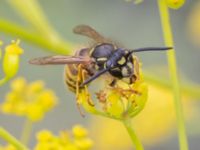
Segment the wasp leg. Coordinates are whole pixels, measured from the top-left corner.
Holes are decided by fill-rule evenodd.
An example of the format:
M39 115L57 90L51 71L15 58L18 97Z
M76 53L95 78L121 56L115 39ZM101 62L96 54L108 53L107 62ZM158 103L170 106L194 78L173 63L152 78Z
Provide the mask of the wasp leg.
M91 101L89 92L87 86L88 85L84 85L84 89L87 94L87 101L89 105L94 106L93 102ZM82 70L82 77L83 83L86 79L85 75L87 74L86 70Z
M82 64L78 65L78 71L76 83L76 104L80 114L81 114L82 118L83 117L85 116L81 110L79 99L80 87L80 83L82 80L82 65L80 65Z

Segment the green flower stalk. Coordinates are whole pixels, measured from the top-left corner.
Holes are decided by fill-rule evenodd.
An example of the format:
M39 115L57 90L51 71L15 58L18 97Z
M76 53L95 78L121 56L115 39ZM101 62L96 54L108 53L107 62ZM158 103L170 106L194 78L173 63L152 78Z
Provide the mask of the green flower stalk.
M188 150L188 145L186 133L185 128L183 113L181 101L180 86L179 84L177 71L176 60L175 52L173 49L172 51L168 51L167 54L169 69L171 77L171 83L173 88L174 98L174 103L176 112L178 128L179 142L180 146L180 150ZM163 30L164 38L166 46L174 46L172 31L171 32L170 18L168 10L168 6L170 7L172 6L168 4L174 4L168 2L174 2L175 5L176 3L178 7L177 8L183 4L183 0L158 0L158 4L160 12L161 21ZM181 2L179 6L177 2Z
M4 139L5 141L12 145L17 149L15 150L28 150L28 148L26 147L15 138L4 129L1 127L0 128L0 138Z

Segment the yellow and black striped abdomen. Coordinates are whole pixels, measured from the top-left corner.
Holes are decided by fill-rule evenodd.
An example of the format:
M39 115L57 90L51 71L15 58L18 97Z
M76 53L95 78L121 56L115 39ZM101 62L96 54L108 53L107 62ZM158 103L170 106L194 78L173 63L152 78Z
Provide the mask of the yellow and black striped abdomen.
M75 92L76 90L76 86L78 71L78 64L71 64L73 65L69 64L71 65L66 65L65 67L64 74L64 78L65 82L68 87L70 91Z
M78 74L79 65L81 65L82 68L83 66L84 65L78 64L69 64L65 66L64 73L64 78L65 82L69 89L70 90L73 92L77 91L76 90L76 86L77 82ZM76 52L75 56L88 56L88 53L89 49L83 49L76 51ZM82 83L78 83L79 85ZM83 68L80 70L85 69Z

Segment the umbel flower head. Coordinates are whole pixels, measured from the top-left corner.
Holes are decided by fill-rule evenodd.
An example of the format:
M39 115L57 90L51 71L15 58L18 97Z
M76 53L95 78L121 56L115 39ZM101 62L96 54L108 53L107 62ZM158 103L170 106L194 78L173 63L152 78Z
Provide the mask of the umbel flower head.
M131 118L138 114L144 107L147 99L147 85L143 81L142 75L140 73L140 77L132 84L127 83L119 80L114 87L110 86L107 84L100 90L95 93L95 95L92 95L91 94L87 88L81 89L78 98L78 100L79 105L82 105L85 110L93 114L102 115L111 118L116 119L120 119ZM96 100L94 106L93 103L92 97L96 96Z
M31 120L32 121L36 121L40 120L44 117L45 113L52 109L56 104L57 102L57 98L53 91L49 89L45 89L44 82L39 80L29 83L22 77L19 77L11 82L11 91L6 94L5 101L0 105L0 109L3 113L8 114L10 114L20 116L24 116Z
M88 133L86 129L79 125L75 125L72 130L72 132L65 131L61 131L59 135L57 136L53 135L50 131L46 130L44 130L40 131L37 135L37 140L38 142L34 149L35 150L74 150L88 150L92 148L93 144L92 140L88 137Z

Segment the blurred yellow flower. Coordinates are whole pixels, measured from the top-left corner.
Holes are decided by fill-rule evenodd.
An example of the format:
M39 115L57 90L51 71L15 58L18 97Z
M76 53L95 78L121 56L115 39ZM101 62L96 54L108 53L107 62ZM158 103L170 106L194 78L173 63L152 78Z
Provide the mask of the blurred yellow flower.
M15 76L18 71L19 67L19 60L20 62L19 56L23 53L23 49L19 46L19 40L15 41L13 41L7 46L6 46L4 55L2 57L2 52L0 48L0 58L3 57L3 63L2 61L4 76L4 78L0 80L0 85L2 85L8 81L10 79ZM3 43L2 40L1 42L0 40L0 47Z
M6 77L10 79L11 78L16 75L17 72L19 67L19 54L20 56L23 52L23 51L19 46L19 40L15 41L11 41L13 42L5 48L5 52L3 60L3 70Z
M53 150L51 149L59 150L57 149L64 150L88 150L92 148L93 144L92 140L91 139L87 137L87 130L81 126L79 125L75 125L72 130L72 132L63 131L57 136L53 135L50 131L46 130L40 131L37 135L37 140L38 142L34 149L35 150Z
M200 40L199 42L200 36L200 2L198 1L196 1L190 10L191 10L190 15L189 13L188 25L189 35L193 43L199 47L200 47Z
M165 0L168 6L169 7L173 9L177 9L183 6L185 2L185 0Z
M37 121L41 120L44 116L46 112L50 111L57 103L57 98L53 91L45 88L43 81L36 81L31 83L27 83L27 82L24 78L20 77L11 82L11 91L6 95L5 100L0 106L0 110L4 113L6 114L10 114L20 116L24 116L28 118L29 120L33 121Z
M138 136L144 144L149 145L154 145L158 143L166 138L172 134L173 129L175 129L175 123L176 119L174 109L173 100L173 96L169 90L159 86L151 83L148 87L149 91L149 97L146 105L142 112L138 115L132 119L132 124ZM95 148L100 150L102 149L106 150L123 149L123 150L130 149L132 143L127 133L123 126L123 124L117 121L100 117L96 117L91 119L91 135L95 142ZM195 109L191 102L185 100L184 103L186 117L189 118L194 114L193 111ZM184 100L188 98L184 96Z

